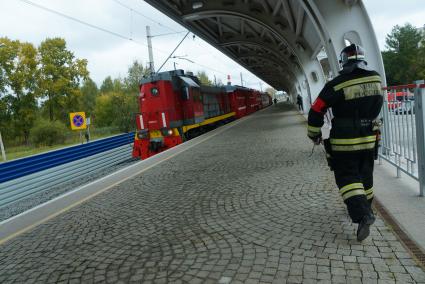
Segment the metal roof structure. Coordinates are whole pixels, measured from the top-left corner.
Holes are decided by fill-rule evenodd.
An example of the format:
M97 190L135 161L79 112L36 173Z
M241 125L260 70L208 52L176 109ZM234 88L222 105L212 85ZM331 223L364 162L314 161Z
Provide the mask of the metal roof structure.
M263 80L278 90L284 90L294 96L299 93L310 101L314 99L325 83L328 74L324 74L322 67L317 56L322 50L326 52L332 73L336 75L339 69L337 56L347 42L357 43L363 46L367 52L366 56L370 66L381 73L384 81L384 70L378 44L369 18L361 0L175 0L145 0L150 4L190 30L230 57Z

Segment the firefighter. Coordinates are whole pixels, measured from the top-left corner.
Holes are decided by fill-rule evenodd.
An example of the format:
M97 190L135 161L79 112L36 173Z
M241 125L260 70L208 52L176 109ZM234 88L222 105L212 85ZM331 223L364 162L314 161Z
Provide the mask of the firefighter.
M343 49L340 55L340 62L342 69L337 77L326 84L313 104L308 114L308 137L317 145L322 142L321 128L324 122L324 116L328 108L332 107L333 117L329 140L325 140L331 159L331 168L333 169L337 186L348 211L349 215L353 222L358 224L357 233L357 240L362 241L370 235L370 226L375 222L375 217L371 208L373 197L373 170L379 135L378 122L377 118L380 112L383 102L381 79L377 72L368 69L363 48L357 44L353 44Z

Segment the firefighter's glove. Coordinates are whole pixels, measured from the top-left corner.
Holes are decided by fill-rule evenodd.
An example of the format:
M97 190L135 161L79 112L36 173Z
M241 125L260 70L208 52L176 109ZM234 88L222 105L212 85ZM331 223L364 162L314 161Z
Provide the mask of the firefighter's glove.
M315 145L320 145L322 141L322 139L321 135L317 136L311 137L309 135L309 137Z
M314 140L313 141L314 144L316 145L320 145L322 142L322 137L319 137Z

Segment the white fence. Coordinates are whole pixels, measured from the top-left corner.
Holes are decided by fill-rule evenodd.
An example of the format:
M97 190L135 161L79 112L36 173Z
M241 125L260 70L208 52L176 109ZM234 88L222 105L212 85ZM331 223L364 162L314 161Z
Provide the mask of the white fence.
M384 102L382 110L383 123L381 147L380 148L380 158L385 159L396 167L398 178L402 171L420 182L420 196L424 195L425 161L424 117L425 118L423 105L425 93L425 84L419 81L415 84L384 88Z

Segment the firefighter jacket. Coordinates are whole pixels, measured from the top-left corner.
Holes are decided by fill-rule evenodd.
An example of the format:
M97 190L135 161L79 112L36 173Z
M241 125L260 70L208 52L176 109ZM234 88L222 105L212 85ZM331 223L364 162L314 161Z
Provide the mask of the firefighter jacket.
M350 73L340 75L327 83L313 104L309 112L308 119L308 137L314 140L321 137L321 128L324 122L324 115L331 106L334 117L332 120L332 128L330 134L330 141L332 153L342 153L364 151L373 151L376 145L377 137L376 129L373 128L373 124L380 112L383 102L382 90L380 77L377 72L356 68Z

